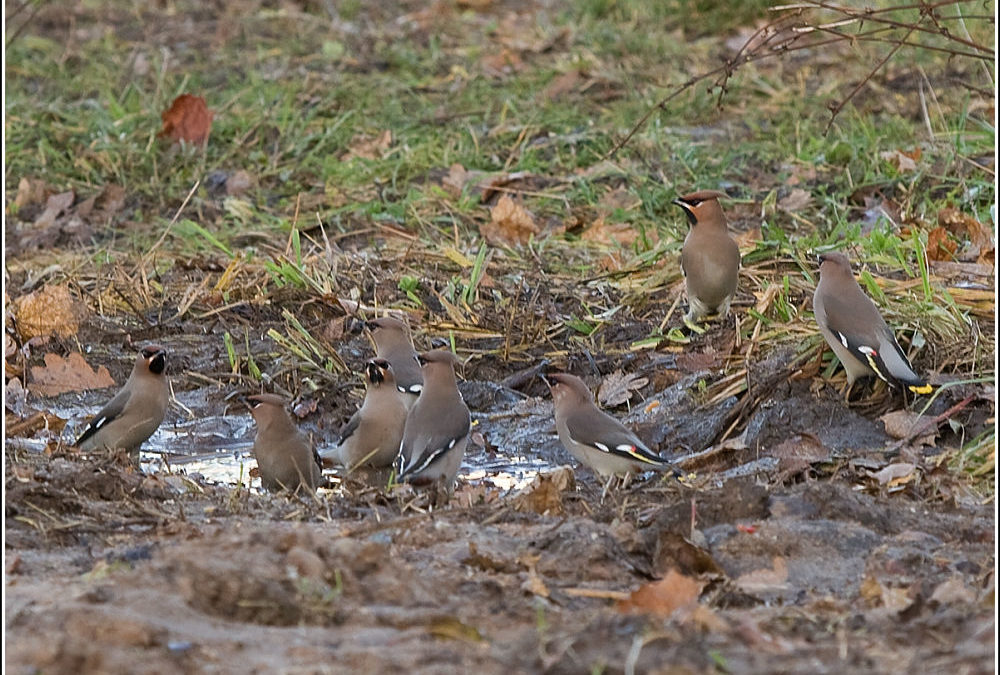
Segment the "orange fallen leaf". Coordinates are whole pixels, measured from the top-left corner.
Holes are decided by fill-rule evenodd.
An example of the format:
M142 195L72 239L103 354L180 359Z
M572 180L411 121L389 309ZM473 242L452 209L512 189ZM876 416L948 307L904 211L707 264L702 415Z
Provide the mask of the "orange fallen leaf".
M194 144L203 144L207 142L214 114L208 107L204 98L188 94L182 94L175 99L170 107L161 114L163 126L157 137L165 137L178 142L182 141Z
M522 245L527 243L533 235L538 233L539 229L531 213L507 195L502 195L495 206L491 211L491 221L480 225L480 233L494 246L501 246Z
M620 601L617 606L619 611L625 613L632 612L649 613L665 617L672 615L676 610L695 605L705 584L695 579L685 576L671 569L663 579L646 584L635 590L627 600Z
M35 366L31 367L32 383L31 389L38 395L52 396L71 391L80 391L110 387L116 384L105 366L100 366L96 372L90 367L80 352L73 352L65 359L56 354L51 353L44 355L45 366Z
M932 261L953 260L957 249L957 243L950 238L946 229L942 227L938 227L928 232L927 249L927 253L928 259Z
M23 342L35 337L54 335L65 338L75 335L78 329L77 309L78 305L65 285L46 285L40 289L19 299L16 304L15 319L18 333Z

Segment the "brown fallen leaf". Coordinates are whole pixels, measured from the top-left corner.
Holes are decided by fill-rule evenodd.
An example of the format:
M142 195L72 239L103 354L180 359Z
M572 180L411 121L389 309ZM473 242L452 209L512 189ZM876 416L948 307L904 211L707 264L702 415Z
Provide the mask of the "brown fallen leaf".
M544 515L563 515L565 511L563 506L562 495L566 491L575 489L575 477L572 469L565 467L559 467L552 471L537 474L531 483L512 497L513 508L517 511L538 513Z
M923 154L919 147L909 152L906 152L898 149L894 150L884 151L879 154L880 158L895 166L900 173L905 173L917 170L917 163Z
M900 410L887 413L879 418L883 423L887 434L893 438L898 440L911 438L922 420L926 421L926 418L915 412L907 410ZM937 427L932 425L918 438L914 438L913 444L918 446L928 445L933 446L938 433Z
M663 579L645 584L634 591L627 600L621 601L616 605L619 611L625 613L648 613L664 617L672 615L676 610L695 606L705 583L684 575L671 569Z
M648 384L648 378L639 376L634 373L625 374L620 369L604 377L598 391L598 400L603 406L614 407L626 403L631 397L634 391L640 389Z
M498 246L525 245L533 235L539 233L539 228L535 222L532 214L505 193L499 199L496 205L491 211L491 217L489 221L480 225L480 232L491 245Z
M947 230L942 227L936 227L928 233L927 246L927 255L929 260L934 261L947 261L954 260L958 246L956 242L950 238Z
M831 452L817 437L811 434L797 434L783 441L773 448L771 454L779 460L779 470L786 475L794 475L808 469L812 464L831 461Z
M52 192L48 184L41 180L32 178L22 177L19 182L16 196L14 200L14 204L18 209L22 209L27 206L35 204L40 204L46 201Z
M967 236L969 243L967 249L963 250L959 258L963 261L971 261L992 266L995 254L995 241L992 229L971 216L949 205L938 212L938 226L944 228L957 237Z
M189 94L182 94L176 98L168 109L161 114L163 126L157 137L165 137L176 142L185 142L195 144L206 144L210 133L214 112L208 109L207 104L204 98Z
M37 395L52 396L71 391L81 391L111 387L115 383L106 367L100 366L96 372L90 367L80 352L73 352L65 359L54 353L45 354L45 366L35 366L31 367L32 384L29 388Z
M78 320L77 316L79 305L73 298L68 288L63 285L47 285L34 292L20 298L16 302L15 320L18 333L23 342L35 337L56 335L64 339L75 335L78 329Z
M55 223L56 219L72 206L75 199L75 193L71 191L61 193L52 195L47 199L45 208L43 212L35 221L34 226L38 229L44 229L52 227Z
M713 580L725 578L725 574L722 568L714 559L708 551L694 544L682 535L675 532L664 530L658 535L652 561L654 571L660 575L671 570L675 570L685 575L705 580Z

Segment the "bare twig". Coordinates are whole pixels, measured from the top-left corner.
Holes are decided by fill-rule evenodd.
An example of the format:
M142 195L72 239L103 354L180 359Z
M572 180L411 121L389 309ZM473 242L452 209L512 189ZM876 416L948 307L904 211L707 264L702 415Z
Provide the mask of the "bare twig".
M995 49L974 41L965 22L973 17L961 15L960 5L964 0L945 0L904 4L879 8L854 8L822 0L805 0L797 3L771 7L772 11L784 13L755 31L733 57L726 59L722 65L691 77L675 87L655 105L649 108L628 132L609 151L606 158L611 158L628 143L658 110L664 110L671 101L701 82L714 79L712 89L718 89L718 106L728 90L728 82L743 65L805 49L813 50L840 43L879 43L891 46L888 52L846 96L830 103L831 117L827 127L828 132L836 117L873 77L904 47L937 52L960 58L973 59L987 66L995 58ZM958 20L962 35L955 35L946 23ZM941 16L940 9L955 6L956 16ZM939 43L922 42L913 38L919 35L937 38ZM917 11L916 19L899 16L906 11ZM990 16L975 17L981 20L993 22Z

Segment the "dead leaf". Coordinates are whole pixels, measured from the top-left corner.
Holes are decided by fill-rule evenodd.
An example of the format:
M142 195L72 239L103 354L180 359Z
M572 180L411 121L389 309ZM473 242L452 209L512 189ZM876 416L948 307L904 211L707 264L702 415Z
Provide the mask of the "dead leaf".
M575 489L575 478L573 470L567 467L559 467L552 471L537 474L530 484L513 496L512 503L515 510L521 512L533 512L545 515L563 515L565 511L563 506L562 495L565 491Z
M531 213L504 193L499 199L496 206L491 211L491 218L489 222L480 225L480 231L489 243L495 246L525 245L533 235L540 232Z
M556 77L543 91L542 94L546 99L554 101L574 91L580 85L583 80L582 72L578 69L573 69Z
M942 227L936 227L928 233L927 246L927 255L929 260L934 261L953 260L958 247L956 242L950 238L946 229Z
M654 571L660 575L674 569L682 574L704 580L712 580L724 578L725 574L723 570L707 550L696 545L680 534L665 530L658 535L652 561Z
M893 438L900 440L913 438L913 444L917 446L929 445L934 446L938 431L936 426L932 425L918 438L913 437L919 423L926 419L917 413L907 410L900 410L887 413L878 419L883 422L887 434Z
M197 145L206 143L210 133L214 112L208 109L207 104L204 98L189 94L182 94L176 98L168 109L161 114L163 126L157 137L165 137L177 142L185 142Z
M80 352L73 352L65 359L54 353L45 354L45 366L35 366L31 367L32 383L31 389L39 396L52 396L71 391L81 391L111 387L115 384L107 368L102 366L95 372L87 363Z
M342 157L343 159L356 158L367 159L371 160L383 158L392 144L392 134L391 130L386 129L376 136L372 136L365 134L360 134L354 137L351 142L346 153Z
M788 573L787 563L784 557L774 555L773 562L773 568L762 568L748 572L735 579L734 583L743 591L749 593L756 593L783 590L787 587Z
M619 611L625 613L648 613L667 618L680 608L693 607L697 602L705 583L683 575L675 570L670 570L663 579L646 584L635 590L627 600L621 601L616 605Z
M794 475L810 468L812 464L827 462L831 459L830 450L815 436L811 434L796 434L774 447L771 454L779 460L779 470L786 475Z
M51 195L47 200L44 212L35 220L34 226L38 229L46 229L52 227L55 223L56 219L72 206L75 199L75 194L72 190L62 193Z
M895 439L902 439L907 438L914 429L916 424L921 418L920 414L907 410L898 410L887 413L879 418L883 423L886 433Z
M971 216L953 207L949 206L939 210L937 219L939 227L943 227L957 237L966 236L970 244L959 256L960 260L968 262L972 261L992 267L995 254L995 241L992 229Z
M40 289L18 300L15 315L16 328L23 343L32 338L54 335L64 338L68 338L76 334L78 329L77 311L79 306L65 285L46 285Z
M598 392L598 400L603 406L613 407L624 404L631 398L633 391L640 389L648 384L648 378L639 376L635 373L625 374L620 369L608 375L603 379Z
M889 489L899 488L914 480L916 476L916 466L911 463L900 462L888 465L871 476L877 480L880 485L886 485Z
M879 154L880 158L895 166L900 173L905 173L917 170L917 162L921 157L922 151L919 147L909 152L896 149L882 152Z
M14 200L14 204L19 210L34 204L40 204L46 201L52 192L47 183L41 180L32 178L22 177L19 182L17 194Z
M793 213L798 212L802 210L811 203L812 199L811 194L805 190L800 188L794 188L787 196L779 200L777 204L778 208L786 212Z

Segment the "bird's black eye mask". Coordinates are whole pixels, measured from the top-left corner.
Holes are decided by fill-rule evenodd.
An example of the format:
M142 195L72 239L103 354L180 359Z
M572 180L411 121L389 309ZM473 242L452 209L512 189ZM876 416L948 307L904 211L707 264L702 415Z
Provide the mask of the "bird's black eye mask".
M367 370L367 376L370 381L375 384L381 384L385 379L383 371L388 371L390 367L388 362L384 360L373 360L368 362L366 366Z
M701 199L695 199L687 200L677 199L672 202L677 206L681 207L688 219L691 226L697 225L697 220L693 212L691 207L695 207L701 203Z
M165 353L161 350L143 350L143 355L148 361L148 368L151 373L159 375L163 373L165 369Z

